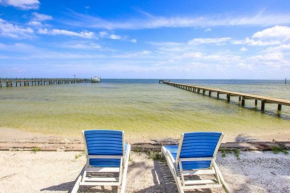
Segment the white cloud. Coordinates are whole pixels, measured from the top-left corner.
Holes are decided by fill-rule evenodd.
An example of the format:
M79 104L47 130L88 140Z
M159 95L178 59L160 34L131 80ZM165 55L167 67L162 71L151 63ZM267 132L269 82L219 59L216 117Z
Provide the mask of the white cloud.
M49 20L52 20L53 18L53 17L49 15L41 14L34 12L33 11L32 16L33 16L31 20L28 24L28 25L35 26L42 26L42 22Z
M118 54L109 56L111 58L130 59L128 60L136 59L136 58L141 60L145 60L143 61L148 62L147 60L150 58L155 58L154 54L153 56L152 53L152 52L148 50L144 50L144 51L133 52L127 53Z
M284 60L284 58L283 53L271 53L263 55L258 55L248 58L251 60L269 61L280 61Z
M182 45L184 43L170 42L148 42L148 44L150 44L154 46L162 46L169 47Z
M232 44L237 44L237 45L241 44L245 44L249 46L264 46L283 45L289 38L290 40L290 27L284 26L276 26L274 27L265 29L261 31L259 31L253 34L251 39L248 37L243 40L231 40Z
M212 30L211 28L208 28L204 31L207 32L208 32Z
M121 36L113 34L111 36L110 34L110 39L112 39L116 40L121 39Z
M277 40L272 40L266 41L258 40L247 38L244 40L234 40L233 39L232 44L237 44L237 45L241 44L245 44L251 46L265 46L276 45L281 44L281 42Z
M4 5L5 6L13 6L17 8L26 10L33 9L38 9L40 4L39 0L0 0L0 4Z
M35 63L35 59L45 59L49 60L62 59L92 59L105 58L106 56L99 54L92 53L88 53L88 49L97 49L98 45L96 44L79 45L75 46L80 48L74 48L79 50L75 51L68 50L64 51L54 51L40 47L36 47L32 45L20 43L10 44L1 44L0 42L0 48L1 52L2 50L9 53L10 52L9 56L13 55L11 56L13 57L7 57L2 59L10 59L23 61L24 60L30 60ZM69 46L69 44L65 45L60 45L59 43L58 47L60 46L62 47Z
M280 52L284 50L290 50L290 44L283 44L278 46L272 47L270 47L265 50L265 52L270 53L276 52Z
M26 57L27 55L27 53L34 53L34 54L38 53L41 49L29 44L22 43L6 44L1 44L0 42L0 50L3 51L2 54L5 50L5 52L9 52L13 54L12 56L14 57L14 54L17 53L23 53Z
M31 46L26 44L21 43L7 44L0 43L0 49L3 50L9 51L18 50L18 48L22 48L20 49L26 48L24 49L28 48L31 48Z
M33 14L32 12L33 18L33 20L36 21L41 21L52 20L53 18L53 17L49 15L41 14L34 12Z
M290 39L290 27L284 26L274 26L276 27L268 28L266 29L255 33L252 37L255 38L259 38L263 39L270 38L277 38Z
M44 52L38 54L34 54L28 57L34 59L34 58L39 59L89 59L104 58L104 56L102 55L93 54L81 53L62 52L48 52L46 53Z
M64 21L67 24L76 26L85 27L107 29L150 29L166 27L173 28L196 27L204 27L227 26L262 26L281 25L290 24L290 14L267 14L257 13L256 15L248 16L219 15L208 16L190 17L191 16L183 17L157 17L147 13L146 18L135 18L131 20L127 20L113 21L105 20L99 17L94 17L89 15L72 12L73 19Z
M107 32L106 31L102 31L100 32L99 33L100 37L103 37L107 35Z
M10 23L0 18L0 35L13 38L27 38L32 37L33 33L34 35L34 30L28 27L23 27L16 25Z
M196 59L198 58L202 58L203 54L200 52L187 52L183 54L175 57L174 60L179 59L177 60L192 58Z
M240 67L242 69L250 70L254 69L254 66L251 64L246 64L242 62L240 62L239 64L238 62L238 67Z
M153 52L146 50L145 50L141 53L146 55L148 54L151 54Z
M290 67L289 63L290 61L285 58L284 59L284 54L281 52L274 52L272 53L268 53L256 55L248 58L247 59L248 62L256 66L263 66L259 68L268 68L271 72L271 69L276 68L288 68ZM265 67L266 66L268 67Z
M232 38L226 37L222 38L196 38L187 42L189 43L187 44L192 45L207 44L217 44L224 43L230 40Z
M136 43L138 41L136 39L132 39L131 42Z
M68 30L52 29L52 30L44 28L45 29L39 29L38 32L39 34L54 35L61 35L72 36L84 38L90 39L94 38L94 33L92 32L84 31L77 33L79 32L67 31Z
M27 24L29 25L36 26L41 26L43 24L41 22L37 21L31 21Z
M244 52L247 51L247 48L245 47L243 47L239 50Z
M101 47L100 45L93 43L86 43L88 44L82 43L70 43L68 44L64 44L63 47L75 49L100 49Z

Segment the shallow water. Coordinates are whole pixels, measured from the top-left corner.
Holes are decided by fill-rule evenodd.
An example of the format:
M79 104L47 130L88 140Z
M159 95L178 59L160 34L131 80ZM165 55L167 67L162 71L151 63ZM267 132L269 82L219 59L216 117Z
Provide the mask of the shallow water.
M290 107L282 106L282 115L277 115L276 109L278 105L266 104L266 113L261 113L254 105L254 100L246 100L246 108L241 107L237 104L238 98L233 96L231 104L224 101L214 99L162 84L158 84L158 80L105 80L99 84L71 84L47 86L0 88L0 127L18 128L29 131L54 134L61 134L75 136L79 136L81 130L97 128L106 129L115 129L124 130L127 136L144 139L166 137L178 137L181 132L198 131L222 131L227 134L236 135L243 133L247 134L272 133L277 133L290 130ZM290 99L290 85L284 85L283 81L207 80L172 80L176 82L181 82L229 90L281 98Z

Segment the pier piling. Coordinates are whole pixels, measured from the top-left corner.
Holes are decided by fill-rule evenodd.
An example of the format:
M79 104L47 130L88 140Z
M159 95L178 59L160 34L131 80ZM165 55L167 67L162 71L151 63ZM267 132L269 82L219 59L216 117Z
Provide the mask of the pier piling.
M13 85L12 78L9 80L7 77L6 80L6 87L12 87Z
M241 104L244 108L245 104L245 97L242 97L242 102Z
M227 101L230 102L230 94L227 94Z
M265 109L265 100L262 100L261 103L261 111L264 111Z
M18 86L22 87L22 83L24 87L31 86L40 86L44 85L63 84L82 83L91 83L91 79L85 79L81 78L75 79L77 78L72 79L66 78L55 79L47 78L35 78L29 79L23 78L14 78L16 79L10 78L11 79L5 78L7 79L3 81L1 77L0 79L0 88L4 87L3 86L3 82L6 86L7 87L14 87L12 86L18 87Z
M179 88L190 91L200 94L202 90L202 94L205 95L206 92L209 92L208 96L211 97L213 91L217 93L217 98L218 100L220 98L220 94L226 94L226 101L230 103L231 97L239 97L239 103L241 103L241 106L245 107L245 100L255 100L255 107L257 107L258 103L258 99L261 103L261 112L265 111L265 104L268 103L273 103L278 105L277 110L279 113L282 109L282 105L290 106L290 100L285 99L281 99L263 96L249 94L236 92L223 90L219 89L216 89L205 87L193 85L188 85L170 82L168 81L164 81L161 83L165 84Z
M282 105L280 104L278 104L278 111L281 111L282 109Z

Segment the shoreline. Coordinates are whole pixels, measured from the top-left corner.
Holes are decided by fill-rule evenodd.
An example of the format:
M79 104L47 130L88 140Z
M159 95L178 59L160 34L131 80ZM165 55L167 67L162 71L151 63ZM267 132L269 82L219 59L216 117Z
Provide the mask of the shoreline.
M67 137L55 135L51 135L36 133L27 132L15 129L5 128L0 128L2 134L0 137L0 151L34 151L35 149L38 151L56 151L60 152L79 151L84 151L84 144L81 137L79 138ZM238 136L236 141L231 141L223 140L221 146L222 149L227 149L232 150L237 149L241 151L272 151L272 146L281 146L285 149L290 150L290 140L285 139L261 140L256 139L252 137L246 136ZM145 152L150 151L160 151L162 146L165 145L178 144L178 139L172 138L168 138L164 139L149 139L141 141L135 140L130 141L127 139L124 141L131 143L133 151L141 151Z
M0 131L1 133L0 138L0 142L11 142L16 141L29 142L33 141L34 142L46 142L50 143L63 142L82 142L82 135L79 131L79 136L60 134L50 134L35 132L31 132L20 129L4 127L0 127ZM273 133L252 133L247 134L243 133L230 134L224 133L225 135L223 139L223 143L228 142L257 142L261 141L265 142L280 141L290 141L290 129L288 132L286 129L282 132L278 132L273 131ZM164 137L160 138L154 137L136 137L129 135L125 131L125 141L131 143L148 143L154 141L160 141L168 139L178 140L180 136L172 137Z

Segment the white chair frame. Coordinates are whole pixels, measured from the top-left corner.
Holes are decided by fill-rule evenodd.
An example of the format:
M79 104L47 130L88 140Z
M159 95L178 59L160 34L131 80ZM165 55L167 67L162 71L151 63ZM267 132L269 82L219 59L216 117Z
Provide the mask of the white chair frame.
M180 154L184 137L184 134L182 134L180 140L177 153L176 160L173 157L171 153L167 151L165 147L162 147L162 152L165 158L176 183L179 193L184 193L184 190L196 189L215 188L223 188L228 193L232 193L232 191L225 181L222 175L220 170L215 161L216 159L216 155L221 144L221 142L223 137L223 133L221 136L216 147L213 157L197 158L179 158ZM211 161L210 169L183 170L181 162L192 161ZM194 175L214 175L217 180L185 180L184 176L192 176ZM177 169L179 164L179 170Z
M78 190L80 186L121 186L121 190L118 189L118 192L123 193L125 193L126 185L126 180L130 154L131 146L130 144L127 144L127 149L125 152L124 132L122 132L123 148L123 156L117 156L103 155L105 156L99 155L88 155L88 153L86 141L84 135L84 130L83 133L83 139L85 147L86 155L87 160L83 170L82 171L78 177L74 186L71 192L72 193L77 193ZM120 167L91 167L89 164L89 159L93 159L91 158L106 159L120 159ZM93 174L102 173L119 173L118 178L114 177L107 178L93 177L87 177L88 172L89 173L95 173Z

